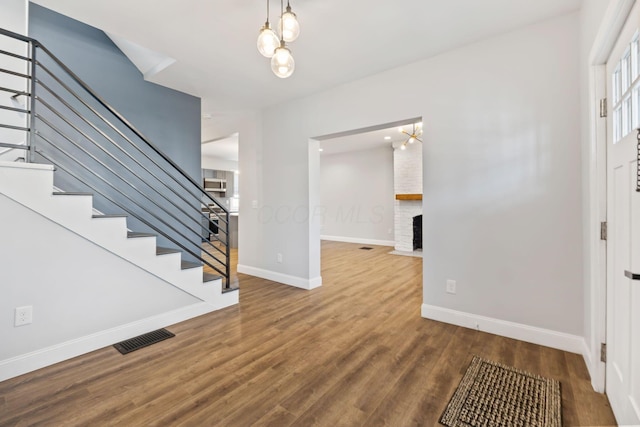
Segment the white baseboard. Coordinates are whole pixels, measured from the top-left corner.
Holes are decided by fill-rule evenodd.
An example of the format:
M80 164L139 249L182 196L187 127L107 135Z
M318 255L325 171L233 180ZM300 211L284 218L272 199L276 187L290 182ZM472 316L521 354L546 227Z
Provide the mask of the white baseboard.
M589 373L594 391L601 393L605 393L605 387L604 364L600 361L599 350L589 348L586 340L584 340L582 354Z
M536 344L558 349L578 354L584 354L584 350L586 345L583 337L536 327L473 314L435 306L423 304L421 310L422 317L473 329Z
M360 244L369 245L388 246L395 247L395 241L383 240L370 239L351 237L335 236L321 235L320 238L322 240L343 242Z
M245 274L273 281L292 286L304 289L309 290L322 286L322 278L319 276L315 278L309 279L302 278L259 268L238 264L236 269L240 273Z
M583 344L582 355L589 373L590 377L592 380L592 385L596 390L596 385L594 381L597 376L596 373L596 368L593 364L593 360L591 350L587 344L586 340L583 340Z
M0 382L83 354L109 346L121 341L161 328L165 327L214 311L216 308L209 304L201 302L169 312L96 333L8 359L0 361Z

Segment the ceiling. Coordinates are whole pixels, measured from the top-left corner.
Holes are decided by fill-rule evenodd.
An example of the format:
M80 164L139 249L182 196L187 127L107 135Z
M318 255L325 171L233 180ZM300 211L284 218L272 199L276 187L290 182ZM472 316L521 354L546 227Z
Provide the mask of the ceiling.
M214 157L226 160L238 161L238 148L239 134L235 133L230 136L203 142L202 145L202 156L210 157Z
M356 151L367 150L380 147L389 147L390 150L393 143L398 144L408 139L407 136L399 132L399 127L395 126L394 127L370 131L344 136L329 139L320 141L320 146L323 156L328 155ZM411 133L411 125L402 127Z
M391 1L369 0L289 0L301 24L300 37L290 45L296 62L296 71L289 79L278 79L270 70L269 61L256 51L256 37L266 17L266 2L262 0L90 0L31 0L39 4L104 30L132 60L149 81L201 97L204 120L202 128L203 155L237 160L238 135L228 135L236 130L233 125L247 112L315 93L370 75L426 58L484 38L579 9L581 0L403 0ZM399 133L395 127L392 131L380 130L335 138L321 143L325 154L367 149L377 145L391 145L382 138L388 134L397 142ZM277 24L278 2L271 0L271 23Z
M466 44L525 25L580 9L580 0L403 0L391 1L369 0L289 0L301 23L300 38L290 45L296 61L296 71L289 79L279 79L271 72L268 60L258 53L256 47L257 34L266 17L266 2L262 0L33 0L39 4L99 28L115 37L176 61L147 77L153 82L201 97L203 101L203 112L218 117L237 111L257 109L314 93L357 79L441 53ZM271 0L271 22L277 23L278 3Z

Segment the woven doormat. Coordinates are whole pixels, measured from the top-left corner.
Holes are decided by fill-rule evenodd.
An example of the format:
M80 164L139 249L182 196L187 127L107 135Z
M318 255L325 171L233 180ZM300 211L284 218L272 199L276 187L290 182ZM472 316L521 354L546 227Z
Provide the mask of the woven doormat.
M557 427L562 426L560 383L555 380L543 377L500 364L475 356L439 421L444 425L450 427L500 427L504 426Z

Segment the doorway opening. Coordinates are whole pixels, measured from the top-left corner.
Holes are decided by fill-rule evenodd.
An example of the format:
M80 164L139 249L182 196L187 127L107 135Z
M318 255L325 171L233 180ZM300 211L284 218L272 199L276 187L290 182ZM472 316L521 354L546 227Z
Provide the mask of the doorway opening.
M421 256L422 242L422 144L421 140L422 120L418 117L396 122L315 138L310 149L316 151L318 160L317 174L318 198L310 204L315 217L311 225L318 227L318 256L323 246L334 245L338 242L352 244L354 251L365 245L389 254Z
M229 232L227 237L218 216L222 214L222 210L212 206L213 211L206 211L210 221L203 220L206 226L203 230L203 241L228 243L230 250L230 282L233 288L237 283L238 222L239 216L239 200L240 196L239 187L240 174L239 167L239 132L227 136L203 141L201 146L202 184L207 192L229 210Z

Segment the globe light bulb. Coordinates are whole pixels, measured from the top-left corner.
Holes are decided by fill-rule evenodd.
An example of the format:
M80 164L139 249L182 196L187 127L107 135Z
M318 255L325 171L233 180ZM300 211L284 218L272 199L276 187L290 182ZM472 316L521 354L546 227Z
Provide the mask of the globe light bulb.
M286 10L282 15L280 21L279 27L282 32L282 38L287 42L291 42L297 39L299 35L300 31L300 26L296 14L291 11L291 8L288 4Z
M270 58L273 56L275 51L278 47L280 43L277 35L270 27L268 21L261 29L257 41L257 47L259 52L265 57Z
M414 137L410 137L408 141L410 144L413 144L415 140L415 139Z
M284 42L281 42L280 47L277 48L271 60L271 68L275 75L281 78L286 78L292 75L295 68L295 62L292 55L290 50L284 46Z
M403 145L399 148L402 150L406 150L406 144L401 144Z

